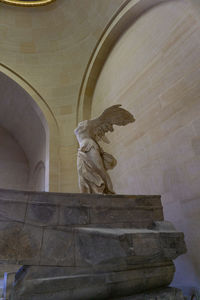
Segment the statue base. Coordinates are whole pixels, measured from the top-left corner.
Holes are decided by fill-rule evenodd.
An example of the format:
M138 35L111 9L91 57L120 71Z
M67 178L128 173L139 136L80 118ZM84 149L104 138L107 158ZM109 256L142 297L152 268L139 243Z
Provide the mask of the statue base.
M186 299L183 295L181 290L171 287L168 288L160 289L152 291L148 291L148 292L131 296L127 297L112 299L113 300L186 300Z
M11 298L13 300L81 300L108 299L137 294L149 290L168 286L172 281L175 269L172 260L186 251L183 234L176 231L171 223L164 221L160 196L93 195L89 194L71 194L24 192L0 190L0 205L1 209L0 224L0 263L25 265L17 272Z

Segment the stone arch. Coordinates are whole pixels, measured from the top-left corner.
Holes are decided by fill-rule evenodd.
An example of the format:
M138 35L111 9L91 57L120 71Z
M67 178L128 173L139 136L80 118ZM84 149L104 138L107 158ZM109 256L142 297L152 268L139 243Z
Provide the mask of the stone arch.
M94 50L86 68L80 89L77 107L77 123L85 119L89 119L91 115L91 109L92 99L96 83L98 79L99 75L108 56L114 46L118 40L129 27L136 22L138 18L148 11L154 7L166 2L172 1L175 2L179 2L182 0L127 0L117 13L113 17L104 31Z
M16 97L23 97L23 108L25 111L20 112L20 107L18 107L18 122L19 128L13 124L10 123L11 113L7 120L3 120L2 124L14 137L25 150L30 165L30 174L29 178L30 188L31 190L31 177L35 167L41 159L45 164L45 185L42 190L49 191L59 191L59 161L58 157L59 133L57 123L55 117L45 101L41 96L26 80L3 64L0 64L0 70L1 76L8 85L10 96L12 93L11 85L18 94ZM33 143L31 135L34 131L35 136L37 128L39 131L41 141L45 137L45 149L41 150L39 155L39 151L36 144ZM28 109L30 114L35 120L33 125L29 120L29 116L25 117L26 113L26 109ZM32 141L32 151L28 146L28 134L30 134L30 141ZM12 104L20 105L20 100L18 104L12 100L11 106L14 116L15 112ZM27 118L23 126L22 120L20 123L20 114L23 119ZM7 102L5 109L8 113L9 109L9 105ZM40 148L44 148L42 142L38 144ZM41 151L45 151L46 154L41 154ZM30 127L30 132L25 123ZM36 123L40 123L40 131L39 129L39 125ZM31 159L35 155L35 160ZM36 135L33 139L37 140ZM43 160L40 156L43 155ZM37 152L37 155L34 154Z

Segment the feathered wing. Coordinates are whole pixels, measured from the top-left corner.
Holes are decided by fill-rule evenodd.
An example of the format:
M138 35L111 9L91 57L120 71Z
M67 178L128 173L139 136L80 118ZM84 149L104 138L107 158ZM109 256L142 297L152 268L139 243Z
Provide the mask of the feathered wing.
M104 137L105 133L109 131L113 132L113 125L124 126L135 121L134 117L131 113L126 110L122 108L120 104L116 105L114 105L108 108L97 118L90 121L91 126L92 124L93 129L93 133L97 138L101 138Z

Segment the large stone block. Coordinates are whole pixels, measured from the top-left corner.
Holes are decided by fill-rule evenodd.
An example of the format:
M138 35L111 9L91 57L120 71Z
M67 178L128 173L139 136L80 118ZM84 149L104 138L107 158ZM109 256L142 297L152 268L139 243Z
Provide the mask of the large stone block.
M24 222L25 218L26 210L27 209L28 195L26 192L14 191L8 190L4 190L0 189L0 221L17 221Z
M70 207L64 206L60 213L59 225L84 225L89 224L89 209L86 207Z
M0 263L8 263L25 265L17 272L11 300L79 300L108 299L137 294L153 288L166 287L172 280L174 273L173 259L186 251L183 234L176 231L170 223L163 220L163 215L161 201L159 196L140 196L69 194L4 191L0 189Z
M91 265L108 264L124 263L136 266L139 264L152 263L174 259L178 256L186 251L183 235L175 231L170 231L170 232L142 229L124 229L102 228L78 228L76 234L76 265Z
M39 264L40 256L40 251L42 243L43 230L40 228L17 222L0 222L0 260L11 264L13 263L21 265L22 264L35 265Z
M174 288L163 288L165 289L160 289L143 293L140 294L127 297L118 298L112 299L115 300L185 300L181 290Z
M78 300L109 299L141 292L149 289L168 285L172 279L174 271L173 264L168 263L158 267L148 266L129 270L125 270L118 272L105 272L85 274L79 274L60 276L56 276L44 278L33 279L29 274L29 269L26 270L24 275L22 271L21 276L27 279L15 283L15 288L11 299L16 300L25 300L29 299L40 300ZM150 280L154 277L154 281Z
M163 221L163 214L160 196L141 196L119 195L102 195L80 194L70 194L35 192L24 192L4 190L0 189L0 220L4 221L9 220L10 222L17 221L24 222L31 225L44 226L73 226L71 225L78 226L94 226L118 228L118 227L151 228L153 225L154 221Z
M57 205L53 205L45 203L36 203L32 202L34 203L29 203L28 206L26 216L26 222L31 224L40 225L57 225L58 223L58 216L59 210Z
M27 203L25 202L9 200L2 200L1 198L0 203L0 221L9 221L24 222L25 220L25 216L27 207Z
M74 234L71 230L63 231L56 230L50 229L46 229L44 232L43 240L42 244L40 261L40 265L44 265L65 266L74 266L74 251L75 253L74 244Z

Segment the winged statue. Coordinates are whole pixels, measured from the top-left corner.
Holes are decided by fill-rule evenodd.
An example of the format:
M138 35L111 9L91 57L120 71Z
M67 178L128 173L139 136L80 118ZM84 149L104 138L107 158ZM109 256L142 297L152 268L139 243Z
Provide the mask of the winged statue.
M120 104L114 105L106 109L98 118L91 120L86 120L79 123L77 128L74 131L79 144L79 147L77 157L77 165L79 181L79 188L82 193L101 194L115 194L111 180L109 175L107 171L114 168L117 164L117 160L110 154L106 152L100 147L99 142L101 140L106 143L109 143L109 139L104 135L109 131L114 132L113 125L124 126L135 121L134 117L131 113L124 109L123 109Z

